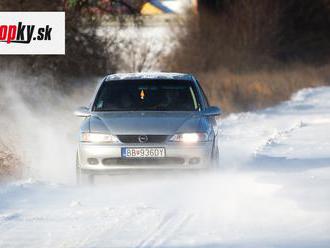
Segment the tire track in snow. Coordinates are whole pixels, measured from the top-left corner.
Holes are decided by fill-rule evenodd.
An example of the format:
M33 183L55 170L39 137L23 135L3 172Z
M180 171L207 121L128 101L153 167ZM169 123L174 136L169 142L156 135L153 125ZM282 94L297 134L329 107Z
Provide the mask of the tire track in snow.
M174 235L176 233L185 226L187 225L193 216L193 214L184 214L180 215L180 213L171 212L167 214L166 214L162 220L157 227L148 234L136 247L137 248L147 248L158 247L160 246L172 238Z
M281 130L279 130L274 134L267 139L265 143L258 147L255 151L255 157L259 156L270 147L273 145L278 144L280 144L281 140L287 138L288 138L289 135L297 130L306 126L306 125L308 125L303 122L301 121L295 124L291 127L287 129Z
M100 246L99 242L104 242L106 236L107 240L108 239L114 236L115 229L116 230L121 230L124 226L129 224L130 220L133 218L135 218L136 214L132 212L127 215L124 215L119 218L114 222L110 221L105 226L105 221L101 222L103 224L93 225L84 230L86 234L82 237L80 237L80 240L75 242L76 243L68 244L63 243L60 247L98 247ZM107 217L110 220L115 216L113 215ZM69 245L70 246L65 246L65 245ZM97 230L97 232L94 231ZM101 228L99 227L102 226Z

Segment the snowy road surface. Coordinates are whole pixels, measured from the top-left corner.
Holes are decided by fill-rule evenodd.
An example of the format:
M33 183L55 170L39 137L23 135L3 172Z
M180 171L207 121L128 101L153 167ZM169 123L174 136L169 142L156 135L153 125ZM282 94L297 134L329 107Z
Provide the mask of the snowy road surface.
M92 188L78 188L74 186L38 180L29 180L2 185L0 189L0 247L181 247L242 247L265 248L278 247L285 248L330 247L330 88L319 88L300 91L291 100L276 107L253 113L245 113L232 115L223 120L220 126L222 134L221 143L221 165L223 169L216 175L186 175L178 174L117 177L102 179L112 181L107 184L99 184Z

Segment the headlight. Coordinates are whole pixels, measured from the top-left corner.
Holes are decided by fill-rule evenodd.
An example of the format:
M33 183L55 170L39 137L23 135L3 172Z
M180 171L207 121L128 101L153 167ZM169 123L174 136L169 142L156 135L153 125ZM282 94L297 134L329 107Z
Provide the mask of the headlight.
M99 143L115 143L119 142L118 138L115 136L110 134L92 133L81 133L80 137L80 141L82 142Z
M208 141L209 135L206 133L185 133L181 134L177 134L171 137L170 141L179 142L188 143L192 143L203 142Z

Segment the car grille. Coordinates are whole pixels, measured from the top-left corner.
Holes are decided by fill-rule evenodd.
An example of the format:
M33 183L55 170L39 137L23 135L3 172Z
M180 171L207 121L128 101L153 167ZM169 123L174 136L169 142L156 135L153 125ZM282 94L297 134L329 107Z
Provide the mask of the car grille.
M122 158L107 158L102 160L103 165L109 166L114 165L153 165L180 164L184 164L184 162L185 162L183 158L179 158L174 157L170 158Z
M166 135L117 135L118 139L123 143L164 143L166 140L168 136ZM141 141L141 137L145 139L147 141Z

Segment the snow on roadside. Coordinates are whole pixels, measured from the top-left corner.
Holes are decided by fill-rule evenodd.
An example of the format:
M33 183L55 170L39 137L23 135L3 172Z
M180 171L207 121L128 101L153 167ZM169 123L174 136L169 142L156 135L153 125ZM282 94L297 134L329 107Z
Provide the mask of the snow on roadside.
M290 101L285 102L275 107L253 113L234 114L225 119L221 124L222 132L222 138L221 147L223 151L223 164L227 167L232 168L237 166L242 167L251 162L254 165L258 164L258 159L268 158L270 162L278 162L278 159L285 159L287 163L291 159L299 159L307 161L299 161L298 166L303 167L305 162L309 162L314 159L319 161L313 161L325 164L330 164L330 132L328 131L330 126L330 95L328 86L314 89L304 89L295 94Z
M221 165L225 168L217 174L186 175L180 174L109 177L109 185L98 185L92 188L80 188L31 180L2 186L0 190L0 247L248 247L329 247L330 243L330 136L330 87L301 90L289 101L272 108L256 112L231 115L221 122Z

